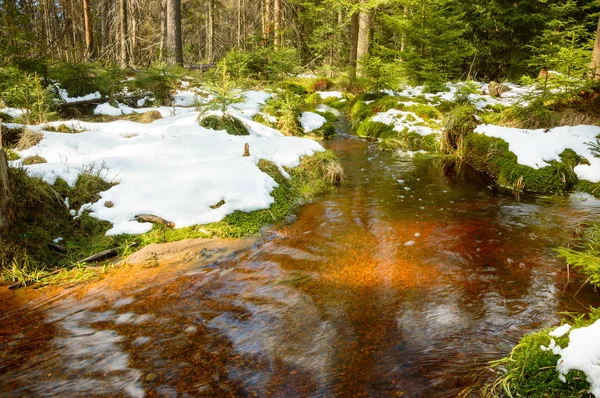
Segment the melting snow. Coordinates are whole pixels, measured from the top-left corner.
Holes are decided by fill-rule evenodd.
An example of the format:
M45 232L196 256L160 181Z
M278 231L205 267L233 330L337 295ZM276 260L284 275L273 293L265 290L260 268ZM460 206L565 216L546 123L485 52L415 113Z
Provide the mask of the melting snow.
M492 125L479 125L474 132L502 139L509 144L509 150L517 156L519 163L537 169L549 166L548 162L553 160L560 161L559 155L568 147L589 161L591 165L579 165L573 168L579 179L595 183L600 181L600 158L595 157L589 144L596 141L596 137L600 136L600 127L594 126L571 126L559 127L549 130L530 130L511 128Z
M310 112L303 112L299 119L302 127L306 133L316 130L322 127L326 123L326 119L322 116L316 113Z
M136 214L152 214L175 223L177 228L218 221L236 210L249 211L268 208L274 201L270 194L277 185L275 181L256 166L260 159L269 159L279 166L296 167L302 157L324 149L314 141L297 137L286 137L277 131L250 120L250 116L270 94L250 91L247 101L239 106L240 111L230 110L231 114L243 121L250 128L251 136L232 136L223 131L216 131L200 127L197 121L198 113L192 109L176 108L176 116L170 116L173 108L169 108L166 117L151 124L144 124L127 121L117 121L109 123L90 123L70 121L64 124L76 125L88 131L77 134L43 132L44 137L38 145L20 153L21 157L39 155L47 159L48 163L25 166L30 175L39 176L52 185L59 176L72 186L82 171L93 165L105 180L119 183L101 194L101 199L94 203L84 205L77 213L89 208L91 216L114 224L106 235L145 233L152 228L152 224L133 221ZM251 157L242 157L245 143L249 144ZM226 203L215 209L210 207L222 200ZM110 110L108 103L102 105L99 110ZM106 201L113 201L114 207L103 206ZM120 104L118 111L130 110Z

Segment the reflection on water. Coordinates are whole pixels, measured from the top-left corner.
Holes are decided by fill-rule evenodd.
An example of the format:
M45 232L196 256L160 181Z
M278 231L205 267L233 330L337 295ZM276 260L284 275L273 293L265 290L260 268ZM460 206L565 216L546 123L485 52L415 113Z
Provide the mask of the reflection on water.
M504 355L525 332L558 323L560 311L582 311L600 301L592 289L584 288L574 297L583 280L572 274L568 285L565 267L551 249L572 240L568 233L579 223L598 216L600 203L580 194L567 199L527 196L519 200L491 189L488 182L466 170L445 169L436 159L408 159L389 153L379 154L363 141L344 138L330 144L342 160L348 177L344 185L318 202L303 207L294 223L274 227L271 234L253 247L219 262L196 262L166 271L138 270L114 283L110 279L71 289L48 289L41 293L20 292L15 296L6 295L0 307L5 312L0 325L0 391L2 395L89 396L394 396L429 397L455 396L468 382L464 376L488 360Z

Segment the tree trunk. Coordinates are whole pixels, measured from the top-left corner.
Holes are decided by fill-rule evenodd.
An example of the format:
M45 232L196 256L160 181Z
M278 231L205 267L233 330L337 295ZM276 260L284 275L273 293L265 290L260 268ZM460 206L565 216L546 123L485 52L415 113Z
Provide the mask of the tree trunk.
M166 62L166 55L167 49L166 51L167 41L167 18L166 14L167 0L161 0L161 35L159 51L159 58L161 62Z
M362 58L363 58L369 54L370 35L372 18L371 11L364 8L360 10L359 17L358 37L357 42L357 61L360 62ZM362 0L363 7L367 0Z
M120 14L120 37L121 63L122 67L127 67L129 64L128 38L128 25L127 18L128 20L127 9L127 0L120 0L119 6L120 6L119 12Z
M237 46L241 48L242 40L242 0L237 0Z
M274 0L273 10L273 14L274 46L275 50L279 49L282 45L281 40L281 7L280 0Z
M93 26L91 18L90 7L90 0L83 0L84 22L85 37L86 49L86 58L89 59L93 58L94 53L93 32Z
M405 52L406 46L406 34L403 32L401 36L401 52ZM404 20L405 22L408 18L408 7L406 6L404 6L403 12Z
M357 45L358 41L359 21L359 17L358 12L354 12L351 16L350 35L350 44L349 42L350 47L349 66L355 69L357 61Z
M8 165L7 160L1 141L1 132L0 134L0 239L4 234L4 233L9 227L9 214L12 198L8 173Z
M206 30L206 57L208 63L212 63L214 59L214 46L213 48L214 42L214 0L208 0L208 8Z
M172 65L177 64L183 67L183 52L182 43L181 20L181 0L167 0L167 45L168 51L167 64Z
M264 32L265 42L269 44L269 38L271 31L272 22L271 17L271 0L265 0L265 12L264 21L265 19L264 28Z
M600 79L600 18L599 18L597 31L596 36L595 43L592 55L592 60L590 65L591 73L591 77L594 79Z

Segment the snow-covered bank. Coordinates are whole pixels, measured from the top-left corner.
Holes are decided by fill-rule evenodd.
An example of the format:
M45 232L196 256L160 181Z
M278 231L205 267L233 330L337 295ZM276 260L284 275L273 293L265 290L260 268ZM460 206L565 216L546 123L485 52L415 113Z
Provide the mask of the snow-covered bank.
M552 338L548 347L544 346L539 347L544 351L551 351L556 355L560 355L557 364L557 370L559 373L559 377L564 383L566 380L565 376L572 370L579 370L585 373L587 381L590 385L590 391L596 398L600 398L600 319L589 326L571 330L570 325L566 324L549 333L550 336L558 338L568 334L569 338L569 344L563 348L558 345Z
M591 145L600 134L600 127L594 126L571 126L559 127L549 130L530 130L504 127L493 125L481 125L474 129L476 133L502 139L509 144L509 150L517 156L519 164L525 165L537 169L549 166L548 162L553 160L561 162L560 155L564 150L569 148L586 159L591 164L575 166L574 170L580 180L586 180L593 183L600 182L600 158L594 156Z
M402 111L395 109L391 109L387 111L379 113L371 118L371 121L387 124L393 126L393 130L399 132L407 131L408 132L413 132L423 136L431 134L438 131L423 125L425 121L413 112Z
M258 111L258 105L268 97L267 93L253 92L234 114L248 125L251 136L232 136L223 131L216 131L200 127L197 121L198 112L183 108L187 112L166 117L151 124L122 121L107 123L66 122L87 130L76 135L43 131L44 137L38 145L18 153L22 158L38 155L46 159L47 163L25 166L30 175L38 176L53 184L58 177L73 185L82 171L92 165L101 171L101 175L105 180L119 183L101 194L99 202L84 205L92 217L111 222L114 226L106 234L111 235L126 233L136 234L150 231L152 224L133 221L137 214L152 214L175 223L177 228L219 221L236 210L251 211L268 208L274 201L270 194L277 185L275 181L256 166L260 159L267 159L280 166L293 167L298 165L301 157L324 149L316 141L295 137L286 137L277 131L252 121L249 116ZM251 157L243 157L245 143L249 144ZM107 201L112 202L112 207L104 206ZM223 201L223 206L213 206Z

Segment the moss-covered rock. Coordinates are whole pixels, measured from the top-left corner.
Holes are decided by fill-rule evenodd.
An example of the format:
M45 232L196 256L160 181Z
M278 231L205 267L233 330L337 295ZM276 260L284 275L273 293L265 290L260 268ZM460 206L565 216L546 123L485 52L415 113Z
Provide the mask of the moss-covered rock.
M356 134L360 137L367 138L393 138L398 134L393 130L393 126L384 123L378 122L374 122L370 120L366 120L360 124L356 130Z
M239 136L249 135L249 131L245 124L236 118L230 115L218 116L214 115L210 115L205 117L200 120L200 126L211 129L216 130L225 130L228 134L232 135Z
M333 137L336 133L335 127L332 123L328 122L327 122L323 124L323 126L318 129L311 131L310 134L317 137L327 139Z
M577 178L572 168L580 163L580 158L569 148L560 155L562 162L551 161L547 167L536 169L518 163L516 155L509 150L508 143L503 140L474 133L466 135L465 142L465 160L476 169L493 176L500 185L516 190L533 192L561 194L572 190L577 182Z

